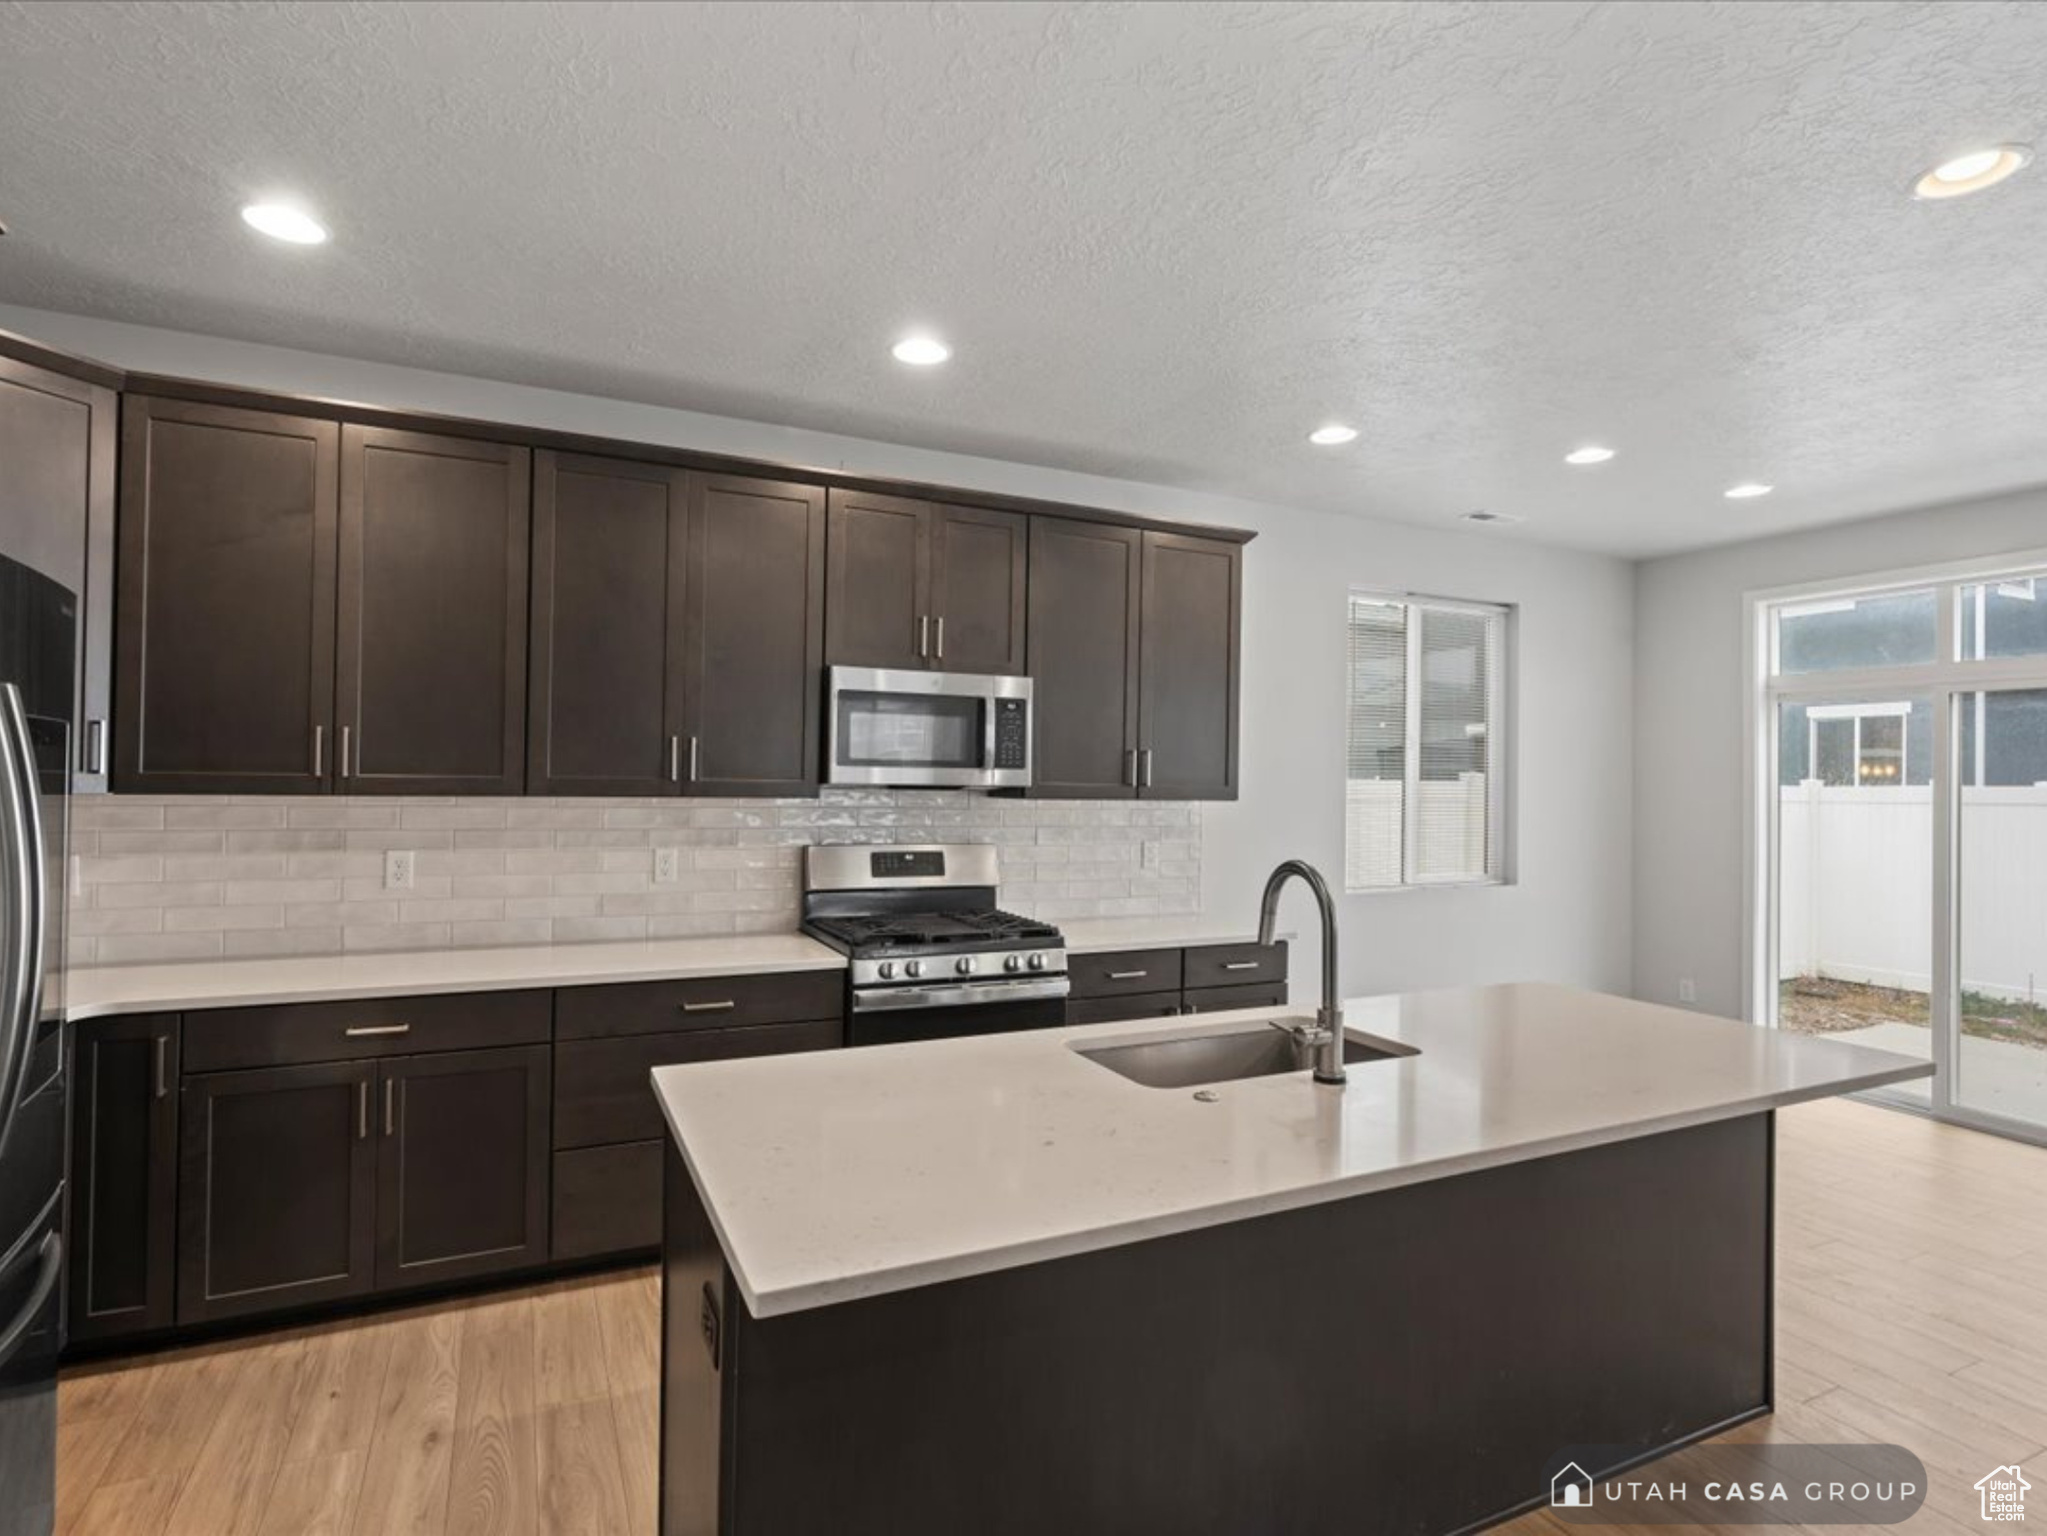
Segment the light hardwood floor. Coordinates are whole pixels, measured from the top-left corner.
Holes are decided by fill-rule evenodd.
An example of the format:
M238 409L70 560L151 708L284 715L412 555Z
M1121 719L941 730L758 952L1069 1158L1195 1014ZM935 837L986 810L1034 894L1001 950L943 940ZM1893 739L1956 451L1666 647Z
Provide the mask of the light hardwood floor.
M640 1269L70 1371L60 1385L59 1530L65 1536L645 1536L654 1530L658 1280ZM1981 1531L1972 1484L1995 1465L2038 1462L2042 1519L2047 1512L2047 1270L2047 1151L1857 1104L1803 1105L1779 1116L1778 1411L1729 1438L1841 1443L1880 1440L1906 1445L1928 1465L1932 1495L1906 1530ZM1536 1514L1503 1529L1552 1536L1575 1529Z

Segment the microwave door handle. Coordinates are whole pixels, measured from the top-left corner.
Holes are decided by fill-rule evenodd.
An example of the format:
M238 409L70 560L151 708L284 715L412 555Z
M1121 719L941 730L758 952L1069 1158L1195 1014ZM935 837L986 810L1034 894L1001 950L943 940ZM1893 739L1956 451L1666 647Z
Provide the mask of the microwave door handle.
M0 1150L4 1150L16 1109L40 1007L45 868L34 750L18 688L0 683L0 878L4 878L5 932L0 934Z
M984 772L993 772L996 766L997 754L997 725L998 710L996 696L991 692L983 696L982 702L983 728L983 747L981 767Z

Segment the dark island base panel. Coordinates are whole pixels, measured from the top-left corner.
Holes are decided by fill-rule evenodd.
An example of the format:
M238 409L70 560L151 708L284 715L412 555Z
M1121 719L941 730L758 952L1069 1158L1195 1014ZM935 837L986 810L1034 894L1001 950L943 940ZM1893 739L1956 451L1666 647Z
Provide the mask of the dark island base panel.
M757 1321L744 1309L680 1156L666 1154L662 1536L1044 1536L1045 1532L1235 1536L1254 1531L1450 1533L1487 1525L1545 1501L1553 1457L1575 1445L1628 1446L1627 1466L1769 1409L1773 1116L1764 1113L972 1278Z

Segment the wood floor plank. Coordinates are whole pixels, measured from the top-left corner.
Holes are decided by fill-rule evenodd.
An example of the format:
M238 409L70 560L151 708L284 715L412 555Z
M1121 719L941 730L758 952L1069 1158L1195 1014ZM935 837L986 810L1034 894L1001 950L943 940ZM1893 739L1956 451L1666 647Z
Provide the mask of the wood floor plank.
M535 1439L534 1330L531 1299L523 1295L476 1306L467 1319L460 1358L458 1402L448 1504L447 1536L536 1536L540 1528Z
M103 1415L81 1417L65 1414L60 1397L57 1437L56 1493L57 1513L55 1529L58 1536L66 1536L74 1530L92 1492L105 1481L104 1474L132 1418Z
M613 1396L611 1404L617 1430L626 1502L628 1536L654 1536L658 1525L659 1451L659 1399L657 1390L650 1388Z
M258 1536L348 1536L357 1499L363 1485L366 1449L350 1449L283 1464L275 1478L258 1527Z
M622 1536L629 1528L618 1431L610 1402L586 1400L559 1404L539 1410L536 1422L537 1465L543 1529L547 1536Z
M165 1529L165 1536L256 1536L304 1397L308 1359L305 1339L288 1335L274 1343L248 1353L238 1364L233 1391L228 1394L188 1475Z
M604 1286L620 1283L614 1280L576 1280L543 1287L533 1298L536 1402L541 1409L567 1403L609 1399L611 1389L596 1296Z
M599 1293L596 1297L608 1373L614 1393L628 1393L658 1386L660 1349L658 1283L650 1284L646 1276L634 1276Z
M444 1536L448 1503L450 1464L455 1427L465 1310L458 1304L393 1320L390 1359L379 1409L379 1421L368 1451L352 1524L353 1536Z
M305 1400L283 1460L294 1462L330 1458L340 1452L365 1450L375 1432L395 1326L373 1319L325 1326L308 1336L307 1387Z
M180 1475L102 1482L92 1493L71 1528L80 1536L159 1536L183 1484Z
M238 1350L215 1350L157 1362L142 1401L103 1476L110 1483L168 1479L179 1485L197 1458L237 1379Z

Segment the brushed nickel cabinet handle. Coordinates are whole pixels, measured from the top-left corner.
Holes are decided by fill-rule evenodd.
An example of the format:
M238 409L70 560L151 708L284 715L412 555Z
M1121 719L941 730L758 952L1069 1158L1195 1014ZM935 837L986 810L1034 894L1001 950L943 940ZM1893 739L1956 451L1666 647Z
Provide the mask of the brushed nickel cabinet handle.
M685 1002L681 1004L681 1011L687 1013L731 1011L736 1007L736 1001L726 1000L699 1002Z
M1255 970L1261 968L1261 962L1255 961L1241 961L1239 962L1225 962L1221 968L1225 971L1240 971Z
M680 757L681 747L679 735L671 734L668 738L668 777L671 782L679 783L681 779L681 768Z
M388 1138L395 1134L394 1092L396 1084L395 1079L386 1077L384 1084L383 1135Z
M357 1126L357 1140L367 1140L369 1132L369 1084L366 1079L358 1083Z
M1132 787L1138 787L1138 770L1139 754L1136 749L1131 749L1126 752L1125 776L1123 782Z
M930 619L928 615L919 614L918 619L917 655L921 658L929 655L928 647Z
M337 767L338 777L342 779L352 778L350 763L351 726L344 724L339 729L339 745Z
M321 724L315 724L312 729L312 759L311 776L317 779L324 777L324 751L325 727Z
M688 782L697 783L700 776L700 739L695 734L689 737L688 750Z
M346 1037L353 1038L387 1036L398 1036L408 1034L412 1026L407 1022L373 1026L354 1026L346 1028L344 1032Z
M941 615L935 619L935 658L942 661L945 655L945 617Z
M1153 751L1149 748L1144 748L1141 754L1142 768L1141 787L1149 789L1153 784Z
M1149 975L1148 970L1142 969L1138 970L1107 972L1107 979L1116 980L1143 979Z
M168 1096L167 1054L168 1036L159 1035L154 1038L154 1097L159 1100Z
M95 718L86 721L84 772L91 775L102 775L107 772L108 754L108 725L104 719Z

